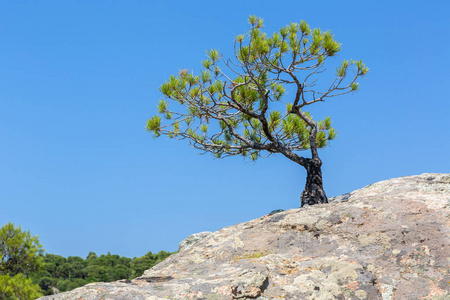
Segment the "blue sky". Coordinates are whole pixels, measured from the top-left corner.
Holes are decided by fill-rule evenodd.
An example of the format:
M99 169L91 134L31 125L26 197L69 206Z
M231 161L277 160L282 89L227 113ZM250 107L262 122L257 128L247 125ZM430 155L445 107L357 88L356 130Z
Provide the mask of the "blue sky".
M0 224L12 222L37 235L48 253L85 257L90 250L100 254L108 252L130 257L143 255L149 251L175 251L180 241L194 232L210 231L259 217L277 208L290 209L300 206L299 196L304 186L306 173L301 167L280 156L261 159L254 163L240 158L215 159L207 155L200 155L186 143L162 137L157 139L144 130L146 120L156 112L156 105L161 96L157 89L168 77L182 69L198 71L207 49L216 48L226 54L232 53L233 38L249 29L246 18L253 14L265 19L265 31L270 34L286 24L304 19L313 27L331 30L343 48L335 62L349 58L363 59L371 71L360 83L360 91L316 106L310 110L317 119L330 115L340 135L322 152L324 183L328 196L340 195L380 180L429 172L449 172L450 128L448 120L450 109L448 92L450 43L448 39L450 6L447 1L351 1L284 1L277 5L264 1L249 1L0 1Z

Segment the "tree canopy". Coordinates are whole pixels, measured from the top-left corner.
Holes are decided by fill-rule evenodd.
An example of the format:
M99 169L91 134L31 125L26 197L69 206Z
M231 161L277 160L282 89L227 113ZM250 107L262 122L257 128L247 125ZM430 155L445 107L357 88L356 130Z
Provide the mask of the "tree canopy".
M13 223L9 223L0 228L0 274L6 274L15 275L19 273L30 273L38 271L43 265L42 257L38 254L42 254L44 250L41 245L37 236L32 237L29 231L22 231L21 226L16 228Z
M162 251L155 253L149 252L141 257L129 258L117 255L107 254L98 255L92 251L87 255L86 259L76 256L62 257L64 256L47 253L43 256L44 265L40 272L34 274L30 277L34 283L39 285L45 295L49 295L53 294L55 288L61 292L68 291L92 282L109 282L124 279L133 279L142 275L144 271L152 267L173 253Z
M32 237L29 231L22 231L21 227L16 227L11 222L4 225L0 230L0 299L14 300L18 299L25 300L30 300L35 299L41 296L39 285L34 284L27 276L40 270L43 266L42 254L43 250L37 236Z
M142 275L144 271L152 267L174 253L163 251L154 254L150 252L141 257L128 258L108 253L99 256L94 252L89 252L86 259L76 256L70 256L66 258L62 256L48 253L44 255L42 247L37 236L32 237L29 231L23 231L20 226L16 227L11 222L0 228L0 299L13 300L31 300L42 296L41 292L46 295L51 295L56 290L63 292L82 286L88 283L101 281L108 282L123 279L132 279Z
M159 88L164 97L158 104L158 114L149 119L146 128L157 136L164 135L180 140L187 139L192 146L206 153L210 153L219 158L236 155L242 155L253 160L279 153L306 168L309 174L302 200L310 204L326 202L326 196L322 188L320 168L321 162L316 149L326 147L329 141L337 137L329 116L323 120L315 121L309 112L303 110L309 105L358 90L359 86L357 79L369 71L361 60L345 60L336 68L333 79L319 87L317 77L326 71L325 62L341 50L341 44L336 41L331 33L317 28L313 29L304 21L290 24L269 36L262 31L263 19L250 15L249 20L251 27L249 33L236 36L234 43L234 59L225 59L219 51L214 49L207 51L207 59L201 62L204 69L197 76L187 70L181 70L176 76L172 76ZM311 150L311 159L300 156L298 151ZM315 183L309 182L315 178ZM321 189L314 188L313 184Z

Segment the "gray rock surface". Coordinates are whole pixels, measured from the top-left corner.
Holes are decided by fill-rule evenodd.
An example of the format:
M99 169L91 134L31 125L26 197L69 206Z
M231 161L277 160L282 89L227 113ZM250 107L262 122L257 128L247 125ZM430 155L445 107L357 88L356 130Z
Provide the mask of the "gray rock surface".
M131 281L119 281L111 283L92 283L72 291L42 298L47 299L107 300L112 299L140 299L144 300L173 299L355 299L405 300L430 299L438 300L449 299L449 261L450 253L449 224L450 202L450 174L423 174L382 181L340 197L332 198L329 204L293 209L221 229L207 236L145 272L143 276Z
M178 248L178 252L184 251L189 249L190 248L196 243L201 240L211 235L213 233L209 231L203 231L205 232L196 233L189 236L181 242L180 243Z

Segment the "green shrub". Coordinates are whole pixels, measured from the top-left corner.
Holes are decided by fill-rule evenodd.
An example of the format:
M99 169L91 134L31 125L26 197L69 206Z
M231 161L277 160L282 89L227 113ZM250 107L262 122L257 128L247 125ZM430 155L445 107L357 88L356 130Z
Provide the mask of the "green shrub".
M41 291L39 286L32 283L30 279L21 274L18 274L11 278L9 275L4 275L0 276L0 299L5 300L33 300L38 298L42 296Z

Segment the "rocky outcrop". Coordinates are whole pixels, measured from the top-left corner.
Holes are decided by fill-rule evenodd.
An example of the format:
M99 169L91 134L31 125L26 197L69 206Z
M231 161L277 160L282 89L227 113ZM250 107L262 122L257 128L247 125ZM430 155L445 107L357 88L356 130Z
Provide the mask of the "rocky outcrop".
M449 265L450 249L449 242L450 174L423 174L379 182L348 194L330 199L329 204L293 209L221 229L198 240L149 270L141 277L131 281L120 281L112 283L92 283L69 292L40 299L81 299L85 300L114 299L278 299L436 299L449 299Z
M178 252L184 251L189 249L190 248L196 243L201 240L211 235L213 233L209 231L203 231L205 232L196 233L189 236L181 242L180 243L178 248Z

